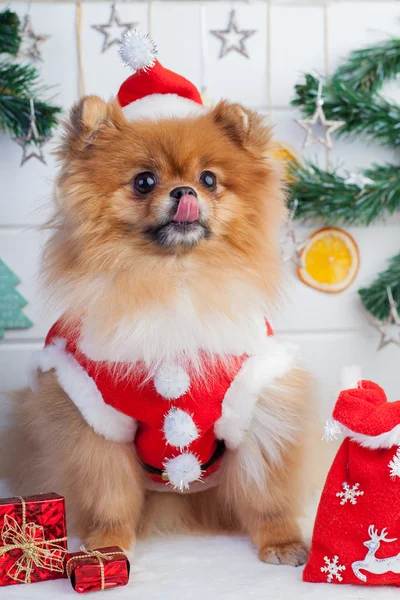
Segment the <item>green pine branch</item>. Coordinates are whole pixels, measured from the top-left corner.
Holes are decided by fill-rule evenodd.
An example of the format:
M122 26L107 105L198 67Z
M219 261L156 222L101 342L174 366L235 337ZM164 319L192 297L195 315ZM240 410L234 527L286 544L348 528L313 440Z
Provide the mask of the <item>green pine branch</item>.
M400 39L395 38L384 41L373 46L353 51L349 56L346 62L339 66L335 74L335 79L342 82L348 88L365 94L372 93L376 93L380 91L384 82L395 79L400 70Z
M400 306L400 253L389 260L389 267L384 271L379 274L377 278L369 287L360 289L358 293L365 308L377 318L382 321L388 319L390 312L390 305L387 292L387 287L391 288L393 298L399 308Z
M338 136L347 135L365 135L386 146L396 147L400 142L400 129L397 125L400 121L400 107L378 96L363 93L359 90L348 87L341 78L335 76L322 87L322 97L324 101L323 109L327 119L344 121L344 125L336 132ZM304 114L309 117L315 113L319 83L319 79L311 74L306 74L304 82L295 86L295 95L291 105L301 107Z
M13 136L25 136L28 132L30 125L30 118L31 112L30 101L33 100L36 120L36 125L39 135L51 136L57 123L57 118L61 111L59 107L51 105L44 97L46 88L40 84L38 70L31 64L19 64L7 58L6 54L13 56L17 54L21 40L19 32L20 22L16 14L8 9L0 13L0 53L4 53L0 59L0 130ZM30 143L35 144L35 140L33 136Z
M62 110L58 107L53 106L41 99L43 91L39 84L39 77L36 68L30 65L22 65L10 63L4 58L0 63L0 130L10 133L14 136L25 135L29 128L30 122L30 99L33 98L36 120L36 124L39 134L50 136L57 122L57 117Z
M340 176L336 171L326 171L309 163L302 165L298 163L292 163L290 171L289 205L296 199L298 203L295 218L299 220L323 221L332 225L340 224L353 225L368 225L376 220L400 211L400 187L399 168L392 165L374 165L369 169L363 171L364 176L373 180L362 189L352 184L345 184L346 177Z
M7 53L15 56L18 52L21 40L19 32L20 26L20 21L17 14L7 9L0 14L0 53Z

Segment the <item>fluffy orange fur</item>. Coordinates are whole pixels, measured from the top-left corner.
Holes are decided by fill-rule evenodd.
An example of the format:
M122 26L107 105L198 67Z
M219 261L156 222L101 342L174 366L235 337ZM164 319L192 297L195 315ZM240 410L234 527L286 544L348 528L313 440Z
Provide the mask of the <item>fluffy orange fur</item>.
M85 98L72 110L58 154L62 166L57 182L58 213L52 222L56 228L46 248L43 273L54 300L63 302L66 323L84 315L88 318L100 344L112 337L122 318L132 319L156 306L175 310L177 289L189 294L198 318L222 314L236 320L236 312L246 314L250 305L271 307L278 298L281 269L277 233L286 213L280 171L269 156L272 135L261 116L236 104L221 102L212 110L195 118L128 122L116 102L107 104L95 97ZM146 491L142 474L133 445L110 442L95 434L60 387L54 373L41 374L37 393L21 392L15 402L15 427L25 447L20 449L17 492L54 489L66 496L69 512L86 544L93 547L116 544L128 549L137 536L180 528L195 531L239 531L248 533L258 549L261 561L296 565L304 563L307 554L297 522L300 480L304 479L303 458L311 403L309 377L300 369L295 369L260 396L253 427L238 450L226 452L217 486L206 491L184 495ZM179 184L194 187L207 213L210 235L193 246L162 247L151 240L146 232L158 220L170 190ZM277 418L295 424L291 440L279 439L279 461L268 455L268 440L262 440L264 411L273 411ZM145 200L133 191L132 180L140 171L156 172L159 185ZM199 173L207 169L217 174L218 190L214 195L199 185Z

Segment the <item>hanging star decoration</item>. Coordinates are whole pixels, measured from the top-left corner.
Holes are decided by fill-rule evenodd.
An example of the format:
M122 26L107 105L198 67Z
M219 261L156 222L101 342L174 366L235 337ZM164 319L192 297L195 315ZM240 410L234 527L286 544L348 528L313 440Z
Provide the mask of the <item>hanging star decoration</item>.
M22 167L29 159L36 158L46 165L46 162L43 151L43 146L52 138L49 136L39 135L36 124L36 120L33 100L31 98L30 103L31 112L30 119L30 125L27 134L24 136L19 136L15 138L16 143L22 147L23 153L20 166Z
M223 30L211 30L210 33L219 39L222 43L219 55L220 60L230 52L234 51L249 59L250 58L245 44L246 40L256 33L258 30L246 30L240 29L237 23L236 12L237 11L233 10L230 13L229 22L227 28Z
M303 146L303 150L316 143L319 143L332 150L332 140L331 135L337 130L345 124L345 122L326 119L323 109L324 101L322 97L322 83L320 80L316 103L316 108L313 116L307 119L294 119L307 133ZM323 137L320 135L314 136L313 131L314 125L321 126L325 129Z
M386 321L381 321L374 318L373 326L380 332L381 336L377 350L379 350L391 344L394 344L400 347L400 319L397 308L397 304L394 299L390 286L387 286L387 293L389 301L390 309L389 315Z
M294 199L290 213L286 223L282 243L281 241L282 255L282 261L285 263L292 262L297 267L301 266L301 259L300 261L301 251L307 241L298 242L294 226L294 219L298 204L298 200Z
M101 25L91 25L94 29L104 35L104 39L101 52L104 53L113 45L120 45L122 38L129 30L134 29L138 26L138 23L131 22L127 23L122 23L120 18L117 12L115 4L112 4L110 18L107 24Z
M43 60L39 46L49 39L50 35L40 35L35 33L33 29L32 20L30 15L26 14L24 18L23 24L20 30L21 41L20 48L18 52L18 57L28 57L34 60Z
M346 180L344 182L345 184L350 185L354 185L358 187L359 189L363 190L366 186L374 184L373 180L367 177L363 174L363 173L360 172L356 173L350 173Z

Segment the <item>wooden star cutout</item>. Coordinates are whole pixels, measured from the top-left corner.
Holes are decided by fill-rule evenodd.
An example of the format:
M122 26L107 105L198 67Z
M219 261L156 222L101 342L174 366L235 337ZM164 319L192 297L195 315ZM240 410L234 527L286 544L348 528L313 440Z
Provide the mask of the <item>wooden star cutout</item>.
M49 39L50 35L37 35L33 30L31 17L28 13L25 17L23 24L20 30L21 40L20 48L18 52L18 57L22 57L26 56L35 60L43 60L41 54L39 46Z
M137 27L138 23L131 22L127 23L122 23L116 9L115 5L112 5L109 22L103 25L92 25L93 28L104 35L104 40L101 52L103 53L107 51L111 46L120 44L123 36L128 31Z
M222 58L232 51L236 51L246 58L250 58L245 45L246 40L257 32L257 30L240 30L236 18L236 11L232 10L230 14L228 26L225 30L212 30L209 32L223 42L219 54L219 58Z
M307 133L303 146L304 150L315 143L319 143L332 150L332 141L331 134L346 123L343 121L335 121L326 119L322 106L323 106L323 99L318 99L316 109L312 117L307 119L297 119L295 120ZM318 123L320 123L325 129L324 137L320 136L314 137L312 127Z
M22 167L29 159L36 158L46 165L46 162L43 151L43 146L52 138L48 136L39 135L34 121L31 121L31 124L27 134L24 136L19 136L15 138L16 143L22 147L23 153L20 166ZM38 143L33 146L31 142L32 138Z
M376 329L380 332L381 336L379 344L377 349L380 350L386 346L392 344L394 344L400 347L400 318L397 313L392 310L387 320L383 322L377 321L376 320L375 325Z

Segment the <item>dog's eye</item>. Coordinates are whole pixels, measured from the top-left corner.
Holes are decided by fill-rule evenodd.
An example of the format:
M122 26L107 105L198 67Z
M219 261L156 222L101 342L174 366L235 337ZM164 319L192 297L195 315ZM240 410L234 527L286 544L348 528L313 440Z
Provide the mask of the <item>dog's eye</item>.
M217 183L217 179L215 174L210 171L203 171L200 175L199 179L202 184L209 190L211 191L215 191Z
M147 194L151 192L156 186L157 182L156 177L153 173L149 172L142 172L135 176L133 183L134 189L141 194Z

